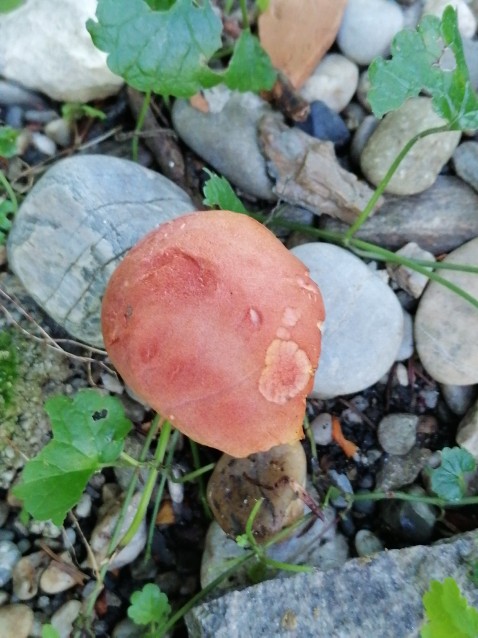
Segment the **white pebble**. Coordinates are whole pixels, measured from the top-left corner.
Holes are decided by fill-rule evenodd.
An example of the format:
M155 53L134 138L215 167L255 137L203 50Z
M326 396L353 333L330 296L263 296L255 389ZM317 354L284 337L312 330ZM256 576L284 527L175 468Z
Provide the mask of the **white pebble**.
M171 499L174 503L179 504L183 502L184 496L184 485L181 483L177 483L173 481L168 479L168 489ZM173 467L171 472L174 478L180 478L181 472L178 467Z
M318 100L323 102L333 110L340 113L350 102L357 88L359 75L359 71L357 65L343 55L333 53L325 56L313 73L305 83L300 92L303 98L310 102Z
M310 426L313 436L315 442L319 445L329 445L332 441L332 418L330 414L326 413L321 413L311 422Z
M75 515L79 518L86 518L90 515L92 506L92 502L91 497L86 491L81 497L75 509Z
M387 54L393 37L402 29L404 21L403 14L398 4L384 0L349 0L345 11L337 38L337 42L340 49L347 57L361 65L367 65L377 56Z
M72 635L73 629L73 624L81 611L82 603L78 600L69 600L54 613L51 619L51 624L57 631L60 637L61 638L68 638Z
M396 357L396 361L403 361L409 359L413 355L414 351L413 321L412 316L406 310L402 309L403 313L403 335L401 344L398 352Z
M409 377L407 369L405 365L401 363L398 363L395 369L395 374L398 382L400 386L405 387L409 386Z
M52 157L56 154L57 148L55 143L52 139L41 133L37 132L32 132L31 141L35 148L45 155Z

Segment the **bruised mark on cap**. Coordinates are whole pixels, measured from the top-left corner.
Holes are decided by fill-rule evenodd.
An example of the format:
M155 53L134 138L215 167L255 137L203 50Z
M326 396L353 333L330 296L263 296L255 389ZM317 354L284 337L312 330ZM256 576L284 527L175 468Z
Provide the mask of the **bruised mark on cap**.
M265 364L259 380L259 390L265 399L273 403L284 404L290 399L296 396L305 389L313 373L313 368L305 351L301 350L296 342L290 340L274 339L268 347L265 358Z

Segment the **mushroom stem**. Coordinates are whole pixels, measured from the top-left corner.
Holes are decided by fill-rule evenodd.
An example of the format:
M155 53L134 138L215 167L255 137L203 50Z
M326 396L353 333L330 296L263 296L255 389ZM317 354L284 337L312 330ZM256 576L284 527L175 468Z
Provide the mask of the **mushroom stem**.
M343 434L339 418L335 416L332 416L332 435L333 439L340 447L348 458L354 457L359 451L359 449L357 445L351 441L345 438L344 434Z

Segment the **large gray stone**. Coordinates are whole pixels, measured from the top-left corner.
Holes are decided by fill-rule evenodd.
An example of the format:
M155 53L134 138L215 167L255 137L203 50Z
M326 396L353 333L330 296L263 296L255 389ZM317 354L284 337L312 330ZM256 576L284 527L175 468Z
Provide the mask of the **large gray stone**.
M210 112L204 113L191 106L187 100L176 100L172 110L173 125L178 134L197 154L208 162L217 171L246 193L262 199L273 200L272 183L266 172L266 161L259 148L257 129L258 122L263 115L271 112L269 105L252 93L234 93L226 90L220 91L216 89L214 92L206 92L209 103Z
M320 398L331 398L360 391L376 383L391 367L400 348L403 332L403 313L397 298L391 289L357 257L346 250L330 244L315 242L295 247L291 250L309 269L312 278L320 288L324 301L326 316L319 367L314 380L313 396Z
M442 383L461 385L472 385L478 383L478 309L452 291L437 282L430 282L419 303L415 319L415 332L416 346L421 362L429 374L436 380ZM477 274L448 270L441 270L440 275L478 299L478 278ZM448 255L445 262L478 266L478 238L475 238Z
M266 638L292 637L313 638L329 636L335 638L365 637L382 638L418 638L424 618L422 598L432 579L441 581L449 577L455 578L461 591L471 605L478 605L478 591L469 577L470 564L478 557L478 543L476 531L430 547L423 546L380 552L364 560L360 558L348 561L341 569L325 572L317 572L268 581L242 590L229 593L217 599L201 604L186 615L190 638L238 638L246 636Z
M16 216L8 241L8 263L35 301L59 324L75 337L94 346L102 346L100 322L101 299L109 277L127 250L149 231L160 224L195 208L187 194L167 178L130 161L103 155L82 155L60 161L41 178L25 199Z
M356 234L357 238L378 244L389 249L396 250L410 242L415 242L423 249L430 251L435 255L452 250L478 235L478 194L460 179L450 176L439 176L433 186L422 193L405 197L390 197L371 218L369 218ZM320 227L337 232L345 232L347 225L323 215Z
M362 152L360 162L363 173L369 181L376 185L384 178L392 163L407 142L419 133L432 128L443 126L445 122L432 108L431 99L426 97L410 98L397 110L386 115L372 134ZM461 134L459 131L433 134L423 138L414 145L402 161L384 192L400 195L409 195L422 192L433 184L444 165L448 162L459 142Z

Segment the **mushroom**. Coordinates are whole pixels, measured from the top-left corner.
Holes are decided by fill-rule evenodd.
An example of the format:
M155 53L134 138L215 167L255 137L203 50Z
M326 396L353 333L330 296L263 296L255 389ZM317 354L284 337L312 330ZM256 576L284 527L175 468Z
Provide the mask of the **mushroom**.
M220 450L234 457L242 457L301 439L306 396L311 389L319 357L324 310L321 296L306 267L264 226L246 215L224 211L199 211L180 217L153 230L132 248L114 272L105 291L102 307L102 331L108 355L127 385L146 403L160 413L182 432L197 442Z

